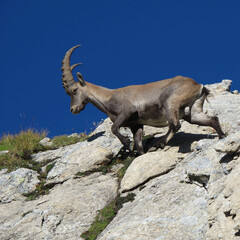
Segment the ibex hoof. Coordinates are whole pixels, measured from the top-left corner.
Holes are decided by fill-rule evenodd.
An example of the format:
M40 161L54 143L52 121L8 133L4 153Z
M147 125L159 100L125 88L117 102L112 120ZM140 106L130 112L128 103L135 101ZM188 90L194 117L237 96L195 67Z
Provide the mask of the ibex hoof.
M159 145L159 148L164 149L165 145L162 141Z
M151 147L148 151L148 152L152 152L157 151L158 148L153 146L154 147Z
M134 142L131 142L129 145L129 150L132 151L134 150Z

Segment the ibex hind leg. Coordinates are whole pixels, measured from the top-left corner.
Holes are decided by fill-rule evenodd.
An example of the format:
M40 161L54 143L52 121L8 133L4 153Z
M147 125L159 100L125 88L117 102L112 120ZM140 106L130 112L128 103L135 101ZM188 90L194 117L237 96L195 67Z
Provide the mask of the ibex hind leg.
M203 112L202 104L200 104L196 101L194 105L192 106L190 116L189 116L183 119L187 120L189 123L196 124L197 124L201 126L209 126L215 129L220 139L224 138L225 136L220 126L219 120L218 117L210 116L209 116Z
M194 112L191 116L192 117L184 119L186 120L190 123L195 124L202 126L209 126L215 129L219 137L219 139L221 139L225 137L225 135L222 130L220 126L219 120L218 117L215 117L209 116L206 114L202 112Z
M172 109L168 110L167 113L167 117L169 124L169 128L167 134L165 135L151 147L148 151L150 152L155 151L159 148L164 148L167 143L172 139L176 132L180 129L181 125L179 121L179 111L177 107L176 110Z

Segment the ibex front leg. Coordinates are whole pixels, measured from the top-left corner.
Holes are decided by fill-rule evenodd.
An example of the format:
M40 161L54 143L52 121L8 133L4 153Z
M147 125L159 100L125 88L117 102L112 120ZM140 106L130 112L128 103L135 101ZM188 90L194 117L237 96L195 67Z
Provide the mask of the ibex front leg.
M144 154L144 151L142 143L143 127L143 125L137 125L133 127L131 127L132 134L133 132L134 143L138 154L140 155Z
M130 150L130 140L126 137L121 134L119 130L121 129L119 128L123 126L123 125L131 115L130 113L126 114L127 113L120 113L117 117L113 123L112 127L111 128L113 134L116 135L121 142L124 146L126 149Z

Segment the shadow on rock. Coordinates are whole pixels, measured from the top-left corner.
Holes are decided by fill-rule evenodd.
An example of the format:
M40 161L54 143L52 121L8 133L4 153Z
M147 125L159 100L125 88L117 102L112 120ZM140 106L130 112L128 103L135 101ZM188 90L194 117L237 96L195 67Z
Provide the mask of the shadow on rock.
M191 144L196 141L198 141L204 139L213 139L217 136L216 135L202 134L195 134L189 133L179 132L173 137L167 145L168 146L175 147L179 147L179 152L183 153L187 153L191 152ZM145 152L147 152L156 142L160 140L163 136L159 137L151 137L147 139L143 142L144 144Z
M86 140L89 142L91 142L104 135L105 131L100 131L102 132L99 132L93 135Z

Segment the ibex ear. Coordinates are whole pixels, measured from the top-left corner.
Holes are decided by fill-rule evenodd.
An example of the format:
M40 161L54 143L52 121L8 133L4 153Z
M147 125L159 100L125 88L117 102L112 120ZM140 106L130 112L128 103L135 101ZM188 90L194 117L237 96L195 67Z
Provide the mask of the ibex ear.
M82 87L86 85L86 84L81 73L77 72L77 76L80 84Z

